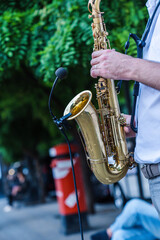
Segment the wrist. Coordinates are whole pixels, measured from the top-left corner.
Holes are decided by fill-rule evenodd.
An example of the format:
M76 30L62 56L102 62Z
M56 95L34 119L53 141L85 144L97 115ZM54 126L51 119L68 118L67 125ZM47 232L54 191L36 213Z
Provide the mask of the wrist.
M125 61L126 69L126 79L124 80L131 80L138 81L139 77L138 76L139 71L138 68L140 63L139 61L140 59L129 56L128 57L127 59L126 57L126 63Z

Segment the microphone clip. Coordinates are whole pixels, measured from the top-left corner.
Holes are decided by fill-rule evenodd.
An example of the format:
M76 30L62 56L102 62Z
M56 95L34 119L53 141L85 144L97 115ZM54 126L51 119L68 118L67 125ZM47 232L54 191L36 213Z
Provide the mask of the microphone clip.
M53 119L54 123L56 124L60 131L61 130L65 127L66 120L73 114L69 113L68 114L64 116L59 119L56 119L58 118L54 116Z

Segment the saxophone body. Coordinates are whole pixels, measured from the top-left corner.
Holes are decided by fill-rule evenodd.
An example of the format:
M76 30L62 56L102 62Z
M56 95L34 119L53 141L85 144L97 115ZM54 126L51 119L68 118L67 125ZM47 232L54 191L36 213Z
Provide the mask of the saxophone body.
M64 112L64 116L69 113L73 114L67 120L71 120L75 119L80 129L83 140L84 147L88 161L90 167L97 179L104 184L111 184L117 182L125 176L129 168L133 165L134 161L131 153L128 152L124 130L125 118L121 115L116 91L113 79L105 79L100 77L97 84L95 85L98 104L98 111L91 102L92 94L89 90L84 91L75 96L67 106ZM110 48L110 44L108 39L106 30L102 15L99 8L100 4L100 0L90 0L88 6L92 8L90 17L93 18L92 28L94 40L94 51Z

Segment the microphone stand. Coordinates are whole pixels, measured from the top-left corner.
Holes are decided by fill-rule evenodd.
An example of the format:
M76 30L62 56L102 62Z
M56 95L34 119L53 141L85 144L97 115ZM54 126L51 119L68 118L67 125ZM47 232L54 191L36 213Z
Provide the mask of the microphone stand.
M68 118L73 114L69 113L66 115L58 119L53 113L51 107L51 100L53 93L53 91L57 83L60 78L61 77L61 79L65 77L64 76L59 76L59 74L56 75L58 75L55 80L52 87L49 97L48 105L50 114L51 114L53 121L56 125L64 137L68 145L69 150L69 154L71 162L72 171L74 184L76 199L78 212L79 222L81 236L81 240L84 240L83 233L82 219L81 216L79 202L78 198L78 194L76 180L74 168L73 158L72 157L72 153L71 149L70 142L65 131L65 123L67 119ZM59 69L56 71L57 72Z

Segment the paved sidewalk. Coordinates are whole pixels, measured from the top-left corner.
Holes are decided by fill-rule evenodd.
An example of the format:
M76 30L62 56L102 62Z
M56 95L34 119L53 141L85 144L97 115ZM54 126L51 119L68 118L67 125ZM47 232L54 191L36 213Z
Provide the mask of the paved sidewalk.
M60 216L58 212L58 205L56 201L54 202L41 205L22 207L13 209L9 212L4 212L3 209L6 203L6 199L0 199L0 240L61 240L80 240L81 238L79 233L67 235L67 236L63 235L60 231L61 225ZM119 213L119 211L115 208L113 204L95 204L96 213L88 216L88 221L90 228L90 230L84 232L84 240L89 240L91 234L95 232L105 228L111 224Z

